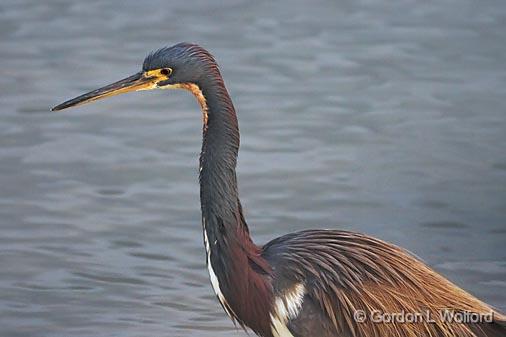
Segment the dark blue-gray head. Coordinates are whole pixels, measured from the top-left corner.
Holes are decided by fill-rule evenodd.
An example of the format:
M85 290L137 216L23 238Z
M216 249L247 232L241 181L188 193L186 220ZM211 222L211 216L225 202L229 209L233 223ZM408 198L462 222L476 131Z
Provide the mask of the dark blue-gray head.
M119 81L96 90L87 93L65 102L53 108L52 111L61 110L73 106L80 105L100 99L132 91L159 89L182 88L187 88L187 85L195 85L201 88L207 85L211 82L221 78L217 65L212 55L205 49L195 44L185 43L180 43L173 46L160 49L148 55L143 62L142 70L138 73Z
M198 84L203 81L205 81L218 70L217 65L213 57L208 51L196 44L184 43L180 43L173 46L160 49L148 55L143 62L143 72L155 71L159 69L164 69L171 74L168 79L158 85L161 86L165 84L191 83Z

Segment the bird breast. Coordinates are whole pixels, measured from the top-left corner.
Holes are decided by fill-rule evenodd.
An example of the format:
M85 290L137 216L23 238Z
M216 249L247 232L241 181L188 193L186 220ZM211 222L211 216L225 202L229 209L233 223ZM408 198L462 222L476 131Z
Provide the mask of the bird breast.
M273 312L270 314L271 319L272 333L274 337L293 337L287 326L288 321L295 319L298 315L301 309L306 291L304 284L298 283L290 289L284 292L284 294L275 297Z

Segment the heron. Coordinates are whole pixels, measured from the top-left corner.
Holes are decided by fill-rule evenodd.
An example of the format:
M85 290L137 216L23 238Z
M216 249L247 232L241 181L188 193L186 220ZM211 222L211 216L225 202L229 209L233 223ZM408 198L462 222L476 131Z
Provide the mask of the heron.
M500 312L454 284L405 249L364 234L342 230L304 230L278 237L263 245L256 245L251 237L239 198L236 167L240 141L238 122L235 108L214 57L203 47L190 43L181 43L150 53L144 60L141 70L133 75L55 106L52 110L57 111L128 92L156 89L185 89L196 97L202 113L203 128L202 145L199 161L199 176L203 237L206 254L206 263L212 287L220 304L234 323L263 337L386 337L457 336L461 337L506 336L506 317ZM392 319L392 314L417 314L421 317L415 321ZM465 318L478 317L474 320Z

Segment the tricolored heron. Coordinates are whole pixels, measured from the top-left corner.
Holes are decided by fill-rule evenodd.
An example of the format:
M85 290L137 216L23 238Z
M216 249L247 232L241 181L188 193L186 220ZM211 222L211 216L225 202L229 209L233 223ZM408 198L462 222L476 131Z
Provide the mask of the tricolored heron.
M449 281L403 249L367 235L339 230L306 230L279 237L262 246L256 245L251 239L238 194L236 172L236 163L239 146L239 132L236 112L215 60L209 52L195 44L181 43L155 52L145 58L141 71L132 76L62 103L51 110L60 110L122 93L141 90L182 88L190 91L198 99L203 115L203 140L200 158L200 192L203 232L210 280L221 305L232 320L264 337L314 337L431 336L506 336L506 317ZM418 320L399 319L402 314L419 314ZM471 315L478 315L482 322L472 322Z

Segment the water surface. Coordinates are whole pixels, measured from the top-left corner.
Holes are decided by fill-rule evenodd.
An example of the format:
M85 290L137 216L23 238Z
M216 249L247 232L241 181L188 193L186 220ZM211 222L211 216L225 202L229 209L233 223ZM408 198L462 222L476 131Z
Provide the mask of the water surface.
M239 114L242 140L238 171L242 201L255 240L261 243L285 233L306 228L343 228L367 233L408 248L453 281L494 306L506 311L506 104L506 44L506 3L502 1L318 1L314 2L228 1L213 2L121 1L64 1L2 0L0 12L0 336L247 336L234 328L215 299L206 273L198 204L197 164L201 133L201 118L196 101L187 93L159 91L130 94L59 113L48 113L50 106L138 71L148 51L181 41L195 41L209 48L218 60Z

